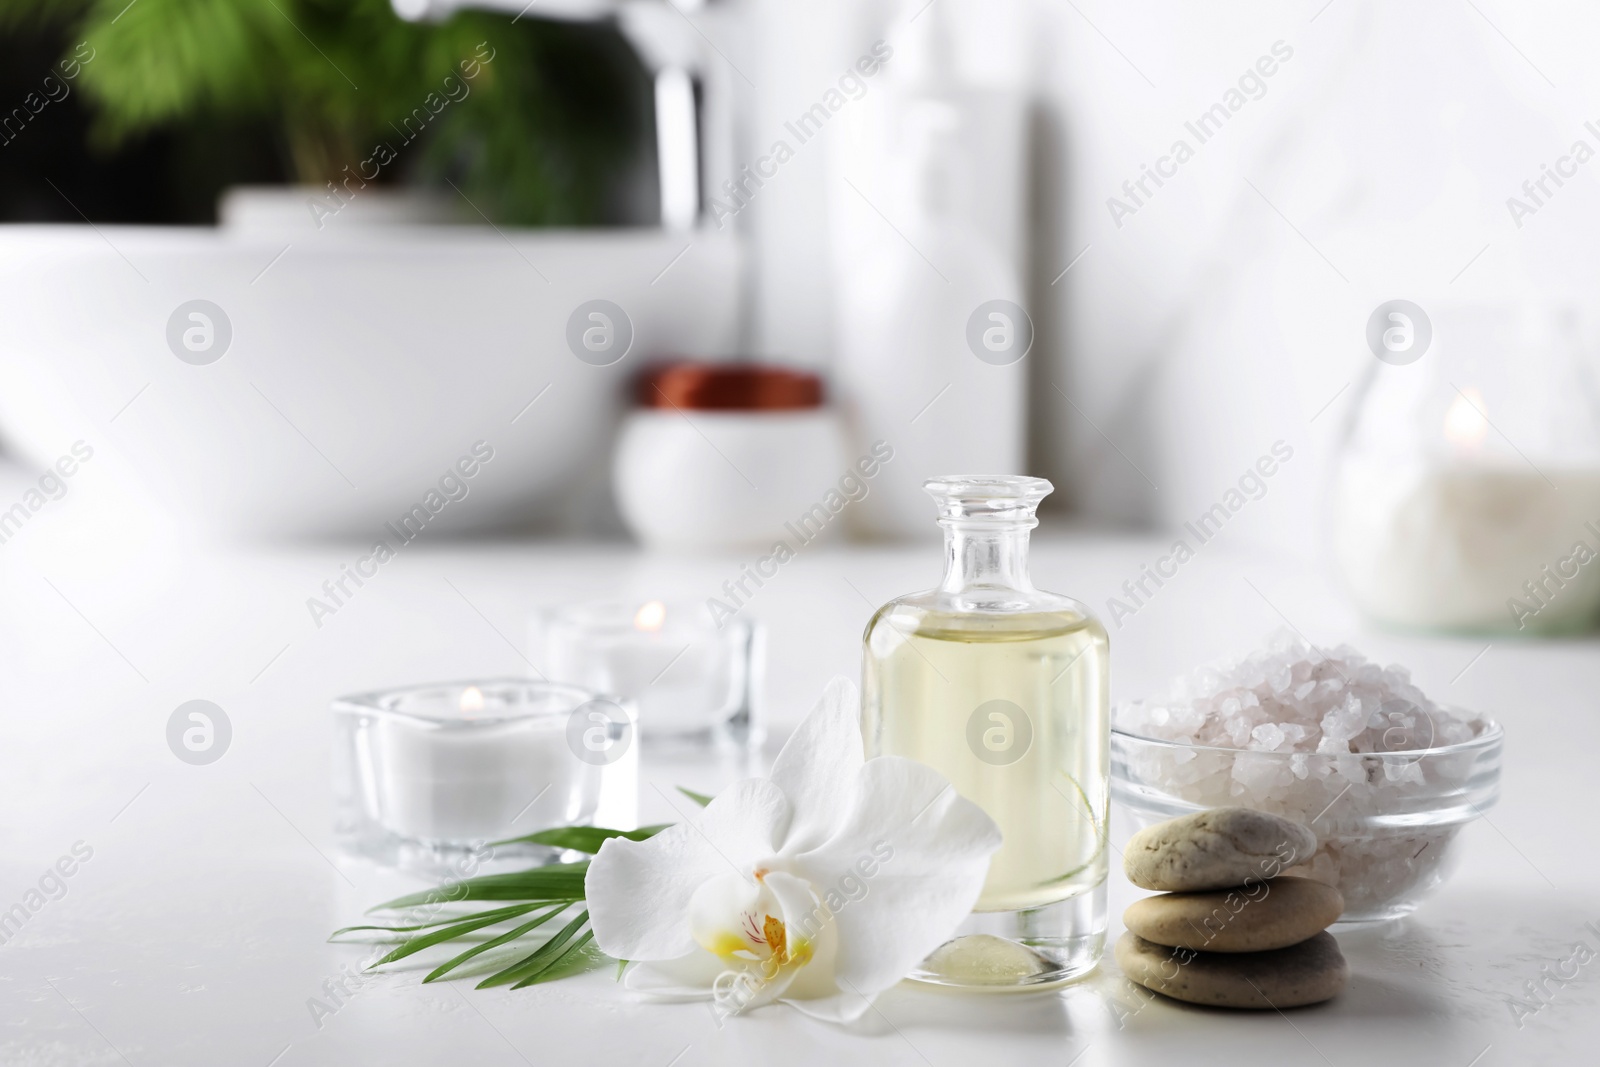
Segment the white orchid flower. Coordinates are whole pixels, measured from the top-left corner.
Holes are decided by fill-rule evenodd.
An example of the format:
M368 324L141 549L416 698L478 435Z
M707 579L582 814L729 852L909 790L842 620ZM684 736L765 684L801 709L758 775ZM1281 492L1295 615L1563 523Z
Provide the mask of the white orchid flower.
M837 677L780 751L770 777L742 780L724 790L694 817L643 841L609 839L592 861L586 877L586 897L597 945L607 954L629 961L628 987L657 998L714 1000L729 1013L780 999L819 1019L847 1023L865 1012L875 996L896 983L951 936L975 904L1002 835L992 820L930 767L902 757L864 758L857 693L851 682Z

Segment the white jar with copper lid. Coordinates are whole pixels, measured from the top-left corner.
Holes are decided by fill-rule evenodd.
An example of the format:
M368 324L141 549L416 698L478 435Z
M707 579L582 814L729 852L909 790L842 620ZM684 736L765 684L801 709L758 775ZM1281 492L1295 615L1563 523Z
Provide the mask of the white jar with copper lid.
M794 549L832 535L843 525L843 511L867 493L867 478L843 456L843 433L835 412L825 405L821 380L814 374L767 365L677 363L650 369L640 378L635 407L625 419L614 462L613 479L620 512L634 535L647 546L673 550L770 549L781 541Z

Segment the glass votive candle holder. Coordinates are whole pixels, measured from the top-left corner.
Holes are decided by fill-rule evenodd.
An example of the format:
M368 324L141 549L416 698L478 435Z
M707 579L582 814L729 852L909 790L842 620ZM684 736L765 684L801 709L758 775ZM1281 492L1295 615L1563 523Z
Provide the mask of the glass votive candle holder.
M764 667L764 634L759 625L736 616L713 622L706 609L654 600L642 602L598 602L563 606L542 612L534 645L550 679L578 685L637 706L641 741L652 748L682 745L745 749L758 747L765 736L758 696Z
M1389 627L1418 631L1536 636L1586 632L1600 625L1600 568L1592 565L1600 537L1600 394L1574 309L1555 304L1435 303L1428 308L1388 313L1394 324L1382 342L1408 345L1372 361L1354 393L1329 488L1330 545L1348 593L1366 616Z
M557 853L541 846L494 844L554 827L596 823L631 829L636 818L638 760L636 714L626 701L609 699L584 688L522 678L421 685L343 697L333 703L336 736L335 769L336 832L346 850L403 868L464 874L462 856L471 857L474 871L482 860L549 860Z

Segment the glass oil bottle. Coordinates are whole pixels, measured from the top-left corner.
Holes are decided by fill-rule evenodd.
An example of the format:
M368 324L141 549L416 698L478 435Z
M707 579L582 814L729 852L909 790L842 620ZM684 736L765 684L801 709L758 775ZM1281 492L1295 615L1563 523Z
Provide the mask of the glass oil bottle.
M1024 477L942 477L926 482L945 532L946 571L938 588L894 599L876 612L864 635L863 726L868 756L895 754L927 763L994 819L1004 836L973 914L952 940L929 957L912 977L953 986L1036 988L1082 975L1095 967L1104 945L1108 838L1109 644L1105 630L1080 602L1034 588L1028 570L1028 544L1038 502L1054 488L1044 479Z

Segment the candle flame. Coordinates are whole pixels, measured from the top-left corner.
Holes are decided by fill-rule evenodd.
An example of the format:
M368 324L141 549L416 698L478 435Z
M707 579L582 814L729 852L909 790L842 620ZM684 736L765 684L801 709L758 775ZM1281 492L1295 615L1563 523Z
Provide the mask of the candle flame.
M666 613L666 608L663 602L655 599L642 605L634 617L633 624L636 629L647 632L658 632L664 624Z
M1465 448L1476 448L1482 444L1489 430L1489 423L1485 413L1486 408L1481 391L1470 386L1461 390L1446 412L1444 423L1444 436L1453 445Z
M464 714L472 714L483 711L485 703L484 693L477 686L468 686L462 693L459 700L459 710Z

